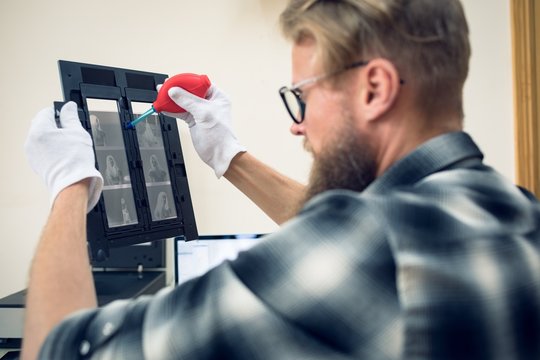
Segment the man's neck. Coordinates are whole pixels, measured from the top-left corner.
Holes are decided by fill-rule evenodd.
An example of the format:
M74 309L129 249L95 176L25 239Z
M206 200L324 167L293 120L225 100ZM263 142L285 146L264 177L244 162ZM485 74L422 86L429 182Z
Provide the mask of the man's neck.
M419 146L430 139L446 133L462 130L462 123L460 118L456 117L435 118L423 119L417 115L411 115L396 121L388 121L382 128L379 134L379 144L377 177L381 175L396 162L415 150Z

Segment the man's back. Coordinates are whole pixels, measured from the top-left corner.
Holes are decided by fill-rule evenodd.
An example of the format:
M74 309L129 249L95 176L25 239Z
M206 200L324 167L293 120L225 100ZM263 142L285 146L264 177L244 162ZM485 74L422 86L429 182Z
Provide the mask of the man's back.
M404 358L493 359L538 358L540 354L540 210L538 202L504 180L497 173L481 164L469 160L468 166L442 171L427 177L408 189L396 190L380 204L386 215L388 236L397 266L397 283L404 322Z
M280 241L293 238L295 250L293 255L280 253L269 259L261 252L259 259L239 259L246 265L246 269L234 265L240 278L266 302L283 315L339 352L374 359L532 359L540 356L540 205L532 196L511 184L490 168L482 164L482 154L466 134L458 132L444 135L429 141L393 167L361 194L345 191L328 192L309 204L297 220L285 228L273 245L278 250ZM284 274L280 280L267 283L256 274L277 273L282 267ZM305 243L305 247L296 248L298 243ZM290 256L286 265L279 264Z

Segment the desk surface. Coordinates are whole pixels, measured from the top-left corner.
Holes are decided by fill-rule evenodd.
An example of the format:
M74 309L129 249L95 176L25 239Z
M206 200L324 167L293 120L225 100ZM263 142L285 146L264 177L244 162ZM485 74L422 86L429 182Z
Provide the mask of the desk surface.
M12 351L16 351L18 350L10 349L0 349L0 359L3 360L4 354L5 356L8 352ZM14 359L16 359L12 357L8 357L7 359L6 357L6 360L9 359L9 360Z
M134 272L94 272L94 280L97 292L99 307L118 299L124 299L137 297L146 294L153 294L162 288L166 286L166 275L164 271L150 271L142 273ZM0 338L11 339L20 339L22 336L22 326L24 314L24 307L26 291L24 290L0 300L0 310L4 310L5 314L0 311ZM0 347L0 355L0 360L4 360L4 356L10 351L16 351L16 349L6 348L4 342L4 347ZM13 310L18 311L15 317L7 317ZM13 357L8 357L9 360L14 359ZM19 342L14 346L20 346ZM0 346L2 346L2 342L0 340Z

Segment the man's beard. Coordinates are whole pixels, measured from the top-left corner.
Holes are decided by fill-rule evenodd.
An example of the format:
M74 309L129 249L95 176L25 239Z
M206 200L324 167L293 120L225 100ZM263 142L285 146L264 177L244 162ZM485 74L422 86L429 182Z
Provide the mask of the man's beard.
M314 159L309 181L303 198L298 208L299 210L311 199L315 196L325 191L335 189L343 189L361 192L376 179L376 161L373 148L367 135L363 134L359 134L358 130L354 127L352 118L345 113L341 120L341 129L335 134L335 138L330 141L331 145L321 151ZM305 147L309 150L309 144L305 144Z

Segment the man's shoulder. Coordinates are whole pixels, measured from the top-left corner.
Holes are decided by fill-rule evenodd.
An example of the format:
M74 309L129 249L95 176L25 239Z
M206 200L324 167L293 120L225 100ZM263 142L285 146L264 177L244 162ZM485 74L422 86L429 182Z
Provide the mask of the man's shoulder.
M517 186L498 172L487 166L482 165L470 168L456 168L437 172L427 176L411 186L402 188L397 188L390 193L399 199L402 193L412 194L419 198L423 198L427 201L433 201L444 207L461 206L467 203L473 203L478 207L487 210L501 206L527 210L538 207L538 201L531 193Z
M345 190L330 190L318 196L308 203L303 212L317 221L328 221L328 216L332 217L332 222L341 221L355 221L354 218L369 218L372 225L382 226L388 231L399 233L403 236L409 233L416 235L420 232L438 233L442 236L454 237L484 231L493 231L497 228L505 228L515 231L524 231L524 227L536 227L540 222L540 204L531 194L516 186L497 172L486 166L472 168L460 168L441 171L432 174L411 185L391 188L383 192L366 192L362 193Z
M437 172L426 177L410 186L395 188L385 194L373 195L371 201L375 203L388 221L388 226L400 234L409 234L413 236L431 234L438 237L455 239L482 236L495 236L506 233L525 233L538 227L540 223L540 203L530 194L517 187L503 176L489 167L482 166L477 168L459 168Z

